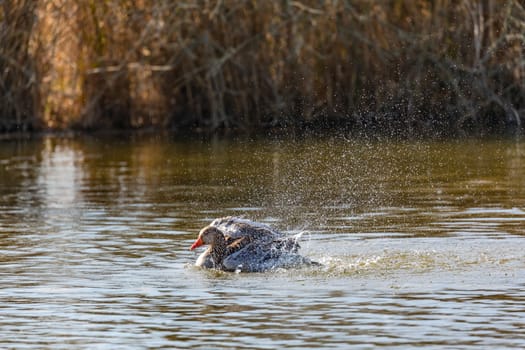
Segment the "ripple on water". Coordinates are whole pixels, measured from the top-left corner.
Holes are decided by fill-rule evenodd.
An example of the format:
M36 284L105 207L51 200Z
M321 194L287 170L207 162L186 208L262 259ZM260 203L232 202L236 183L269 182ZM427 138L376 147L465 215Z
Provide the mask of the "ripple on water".
M524 142L360 142L344 140L311 140L235 142L213 138L207 142L180 142L174 137L155 136L150 139L62 139L54 137L3 143L0 152L0 348L236 348L259 349L294 348L472 348L525 348L525 261L523 252L525 183ZM324 266L250 274L197 269L193 264L197 255L187 250L198 231L216 217L233 214L263 221L286 231L312 230L304 235L301 252Z

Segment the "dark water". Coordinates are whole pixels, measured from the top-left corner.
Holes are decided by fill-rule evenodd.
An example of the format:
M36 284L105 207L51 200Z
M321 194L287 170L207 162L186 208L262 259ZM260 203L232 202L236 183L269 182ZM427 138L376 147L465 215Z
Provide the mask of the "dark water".
M199 142L179 141L171 137L78 138L74 139L46 137L38 140L0 141L0 348L252 348L400 348L525 348L525 142L513 141L409 142L373 142L336 139L289 141L228 141L217 139ZM241 274L204 271L192 266L198 254L187 250L199 229L217 216L240 215L270 224L289 233L305 231L302 253L323 263L325 267L255 274Z

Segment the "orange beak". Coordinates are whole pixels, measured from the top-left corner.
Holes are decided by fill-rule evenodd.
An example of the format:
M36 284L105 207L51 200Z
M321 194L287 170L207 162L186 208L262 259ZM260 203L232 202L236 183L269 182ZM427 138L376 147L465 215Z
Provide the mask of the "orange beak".
M191 245L190 250L193 250L198 247L204 244L204 243L200 237Z

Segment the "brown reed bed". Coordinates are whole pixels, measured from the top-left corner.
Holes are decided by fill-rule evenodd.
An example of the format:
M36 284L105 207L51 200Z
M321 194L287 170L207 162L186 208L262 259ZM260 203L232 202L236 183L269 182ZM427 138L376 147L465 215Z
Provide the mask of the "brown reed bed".
M35 21L33 14L35 10L35 3L30 1L21 1L14 3L8 1L0 3L0 123L0 131L13 131L17 129L25 130L36 125L37 121L35 107L35 103L38 97L38 90L36 84L35 63L31 56L30 47L30 37L34 27Z
M406 135L521 133L525 114L525 6L518 0L451 0L383 1L361 0L306 1L218 0L214 1L122 0L44 0L40 1L6 0L0 6L0 130L29 129L142 129L146 128L215 130L220 129L261 130L272 128L320 129L325 128L368 130L374 132Z

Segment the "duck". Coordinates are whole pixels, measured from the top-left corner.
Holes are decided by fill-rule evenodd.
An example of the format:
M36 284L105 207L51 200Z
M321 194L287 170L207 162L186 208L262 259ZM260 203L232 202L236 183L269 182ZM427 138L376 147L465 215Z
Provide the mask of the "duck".
M230 216L216 219L210 224L201 230L195 242L190 246L191 251L203 245L208 245L208 249L200 255L195 264L197 266L225 271L248 272L263 272L280 268L292 268L304 266L316 266L320 264L298 254L299 247L299 239L303 233L292 236L287 236L265 224L255 222L242 218Z

